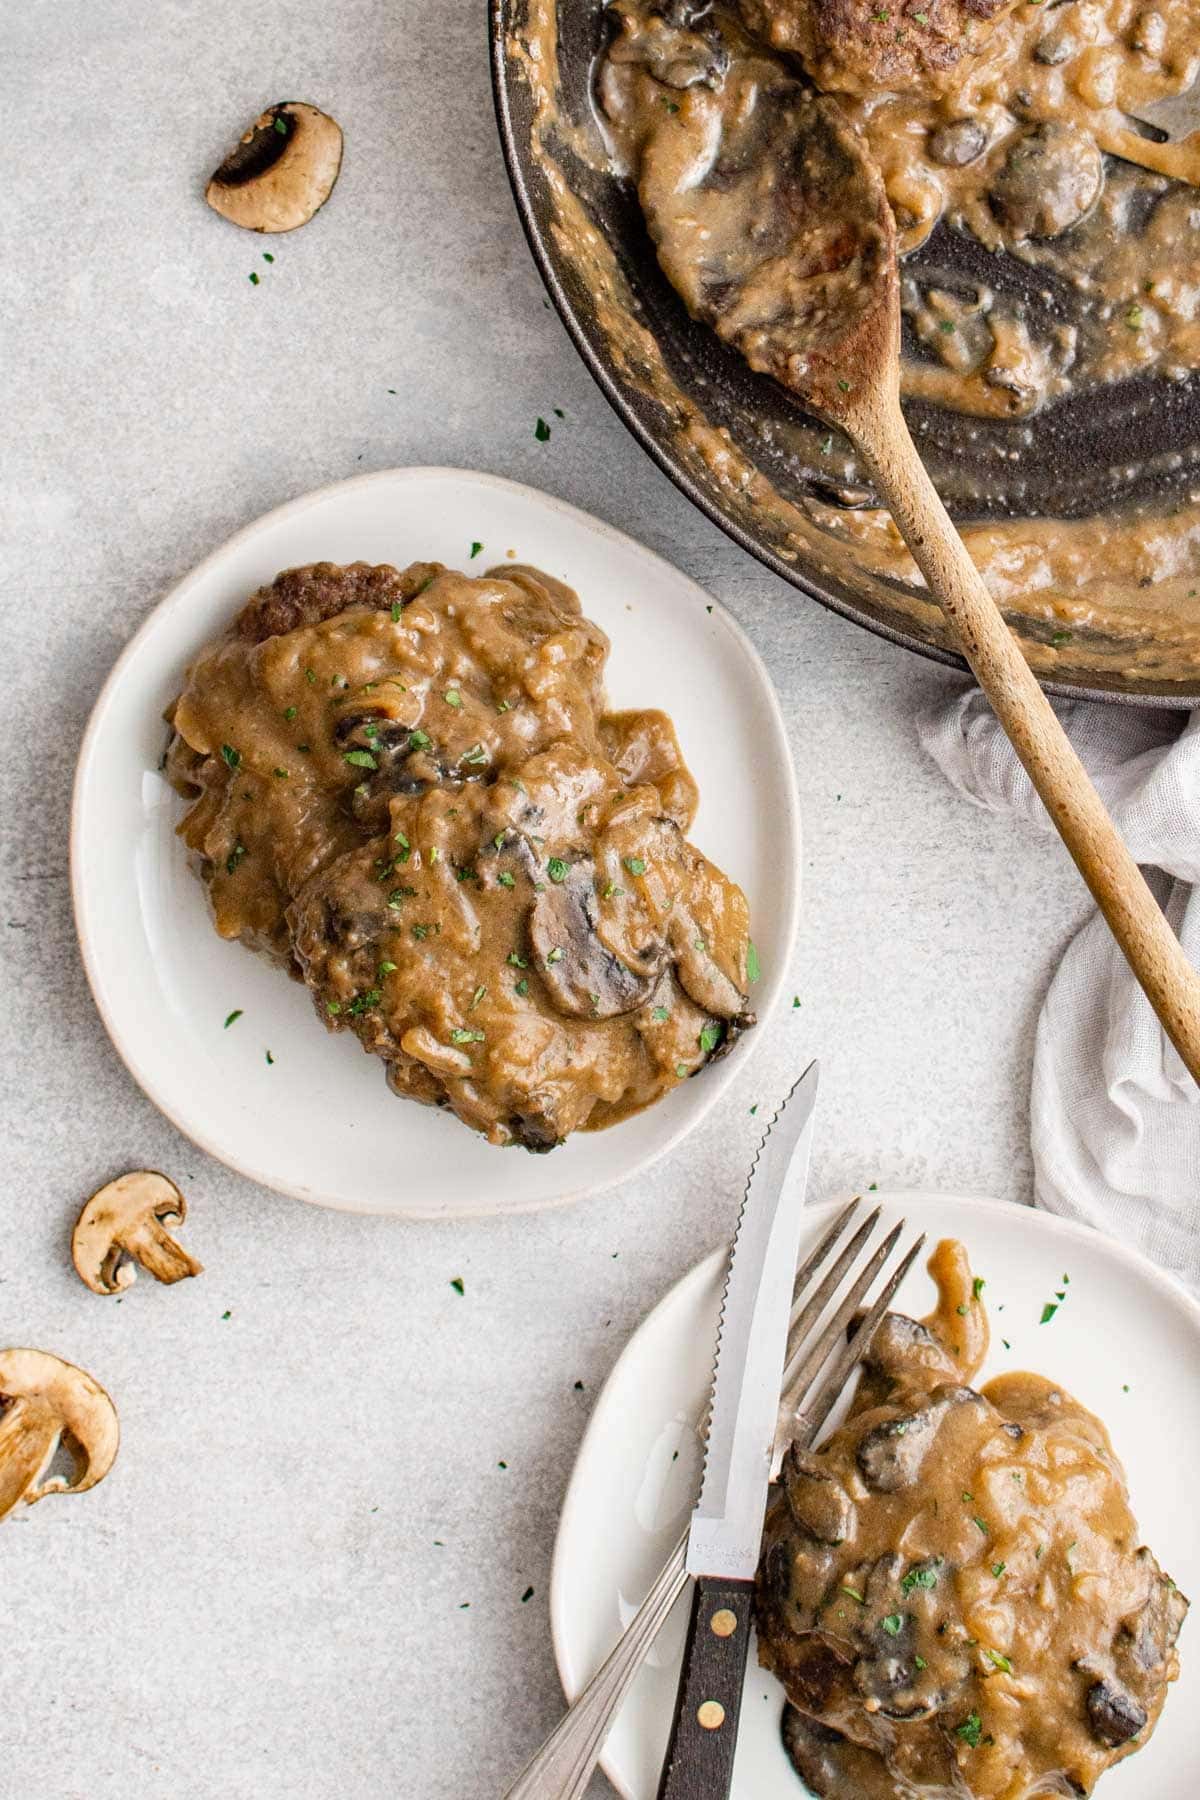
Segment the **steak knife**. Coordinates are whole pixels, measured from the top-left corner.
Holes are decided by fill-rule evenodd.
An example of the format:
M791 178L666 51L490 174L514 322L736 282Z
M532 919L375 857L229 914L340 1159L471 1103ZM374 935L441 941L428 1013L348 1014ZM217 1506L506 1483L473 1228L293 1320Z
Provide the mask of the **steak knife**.
M673 1720L657 1800L726 1800L731 1782L750 1635L754 1583L766 1505L812 1137L818 1066L814 1061L791 1091L764 1136L748 1181L730 1259L718 1335L702 1488L688 1531L687 1569L693 1580L692 1609Z

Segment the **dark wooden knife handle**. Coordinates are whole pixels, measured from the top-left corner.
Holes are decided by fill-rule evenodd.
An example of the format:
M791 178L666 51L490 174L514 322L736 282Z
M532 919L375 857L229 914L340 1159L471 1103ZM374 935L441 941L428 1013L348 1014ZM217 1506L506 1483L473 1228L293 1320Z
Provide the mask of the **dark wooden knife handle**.
M658 1800L727 1800L731 1784L752 1619L753 1583L701 1577L694 1582L693 1602L672 1726L658 1792Z

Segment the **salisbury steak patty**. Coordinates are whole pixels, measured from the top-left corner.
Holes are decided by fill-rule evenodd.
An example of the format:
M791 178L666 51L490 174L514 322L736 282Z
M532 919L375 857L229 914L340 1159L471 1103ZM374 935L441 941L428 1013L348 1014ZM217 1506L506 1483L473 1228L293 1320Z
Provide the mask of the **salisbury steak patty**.
M381 1057L397 1093L450 1108L493 1142L548 1150L575 1128L601 1126L652 1102L715 1056L748 1024L748 920L744 896L686 840L697 798L669 721L660 712L605 714L602 681L608 642L561 583L514 565L475 580L423 562L407 569L319 564L286 572L252 598L230 632L199 657L173 710L169 776L192 804L180 828L210 893L217 931L272 956L305 982L328 1029L354 1031L366 1050Z
M864 94L891 91L928 91L964 57L979 53L996 21L1014 8L1017 0L899 0L881 5L880 0L740 0L740 9L749 29L766 43L801 56L812 79L822 91Z

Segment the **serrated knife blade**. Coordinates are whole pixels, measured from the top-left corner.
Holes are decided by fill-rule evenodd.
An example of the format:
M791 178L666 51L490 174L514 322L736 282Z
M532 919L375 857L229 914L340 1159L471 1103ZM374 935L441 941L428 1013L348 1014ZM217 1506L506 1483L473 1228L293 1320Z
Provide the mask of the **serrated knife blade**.
M766 1131L748 1180L730 1258L717 1341L702 1488L689 1530L687 1567L690 1574L744 1582L751 1580L757 1566L768 1488L807 1179L819 1069L814 1061L789 1093Z

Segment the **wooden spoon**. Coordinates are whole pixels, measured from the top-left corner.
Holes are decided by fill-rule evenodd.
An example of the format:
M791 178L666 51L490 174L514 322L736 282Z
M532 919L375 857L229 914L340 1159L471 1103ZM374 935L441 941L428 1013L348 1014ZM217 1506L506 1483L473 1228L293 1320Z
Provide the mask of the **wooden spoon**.
M761 371L800 397L807 409L843 429L858 449L976 676L1143 989L1193 1078L1200 1082L1200 977L1184 954L947 513L912 442L899 402L900 304L895 228L883 183L863 140L834 103L775 75L746 107L693 90L644 142L638 189L664 268L692 310Z

